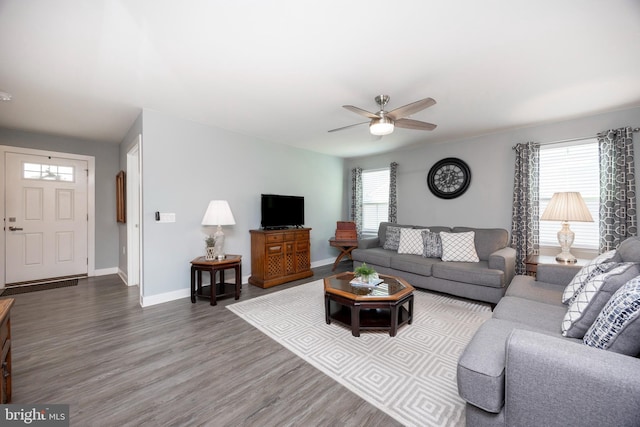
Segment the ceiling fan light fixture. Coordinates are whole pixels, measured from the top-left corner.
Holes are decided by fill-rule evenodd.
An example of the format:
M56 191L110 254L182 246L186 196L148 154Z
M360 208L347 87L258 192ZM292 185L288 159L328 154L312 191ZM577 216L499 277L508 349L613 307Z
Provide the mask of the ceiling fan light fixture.
M387 117L382 117L374 119L370 122L370 132L372 135L381 136L387 135L392 133L394 129L394 124L393 120L392 120Z

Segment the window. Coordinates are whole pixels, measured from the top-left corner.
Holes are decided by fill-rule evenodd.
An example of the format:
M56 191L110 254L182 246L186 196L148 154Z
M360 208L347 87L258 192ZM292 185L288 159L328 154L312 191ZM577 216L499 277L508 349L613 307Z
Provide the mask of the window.
M570 222L570 228L575 234L575 240L571 248L598 249L599 243L598 229L599 207L599 162L598 145L595 139L581 141L572 145L553 145L540 147L540 215L542 215L554 192L573 191L580 192L595 222ZM561 228L561 223L557 221L540 221L540 246L558 246L557 233Z
M23 178L26 179L45 180L58 181L74 182L74 168L71 166L65 166L30 163L23 163Z
M377 233L380 223L388 220L389 189L390 183L390 172L388 168L385 169L362 171L363 200L363 218L362 231L365 233Z

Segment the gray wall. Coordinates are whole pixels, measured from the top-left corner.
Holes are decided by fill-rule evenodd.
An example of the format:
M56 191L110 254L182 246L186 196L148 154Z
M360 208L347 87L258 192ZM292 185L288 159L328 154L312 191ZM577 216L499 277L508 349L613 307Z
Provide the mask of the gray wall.
M226 252L243 255L243 275L249 275L251 268L249 230L260 227L260 193L272 193L305 196L305 225L311 228L311 252L312 262L331 260L338 254L328 244L328 239L335 234L335 221L341 220L346 196L343 192L343 159L254 139L240 134L206 126L153 111L144 109L142 118L143 244L144 297L189 288L189 261L204 254L204 238L215 231L200 224L209 201L215 199L227 199L237 223L233 226L224 226ZM176 223L157 223L154 219L155 211L176 213Z
M579 137L590 137L603 130L628 126L640 127L640 107L616 112L476 137L436 144L425 144L419 148L400 150L382 155L350 159L345 162L344 191L350 195L350 169L357 166L367 169L385 167L392 161L398 162L398 223L454 226L461 225L483 227L500 227L510 230L515 153L512 148L515 144L528 141L547 142ZM426 179L429 170L433 164L445 157L458 157L465 161L471 169L472 179L469 189L460 197L452 200L443 200L432 195L427 186ZM634 137L635 156L639 155L640 134L636 133ZM410 130L398 130L406 133Z
M77 139L66 137L20 131L0 128L0 145L37 149L91 156L95 157L95 192L96 196L95 205L95 269L115 268L118 264L118 230L116 219L115 177L119 170L119 145Z

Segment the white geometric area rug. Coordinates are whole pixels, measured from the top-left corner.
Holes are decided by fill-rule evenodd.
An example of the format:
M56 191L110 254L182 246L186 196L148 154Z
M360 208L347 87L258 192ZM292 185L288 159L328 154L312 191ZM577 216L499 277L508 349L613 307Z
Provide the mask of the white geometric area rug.
M395 337L390 337L388 332L362 331L359 337L352 337L350 329L335 322L327 325L325 321L323 280L320 280L227 306L234 313L327 375L403 424L409 426L464 426L464 401L457 394L456 367L459 356L479 326L491 316L490 307L486 305L419 290L414 291L414 319L412 324L401 327Z

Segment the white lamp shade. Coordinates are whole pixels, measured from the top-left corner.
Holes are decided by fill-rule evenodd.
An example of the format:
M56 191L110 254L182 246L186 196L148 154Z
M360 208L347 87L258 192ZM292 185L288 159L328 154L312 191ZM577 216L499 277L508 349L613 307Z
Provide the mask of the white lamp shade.
M539 220L582 222L593 222L593 219L584 201L579 192L561 192L553 194L552 198Z
M223 225L234 225L235 221L227 200L211 200L202 220L202 225L210 225L214 226Z

